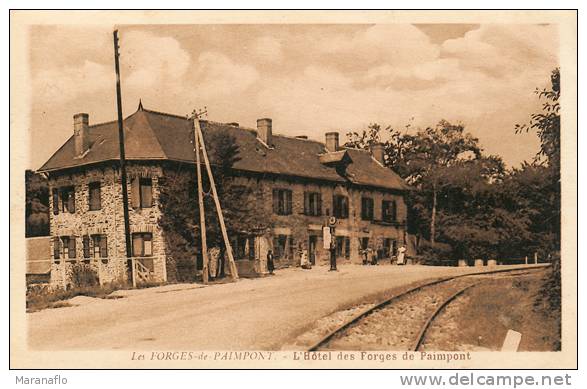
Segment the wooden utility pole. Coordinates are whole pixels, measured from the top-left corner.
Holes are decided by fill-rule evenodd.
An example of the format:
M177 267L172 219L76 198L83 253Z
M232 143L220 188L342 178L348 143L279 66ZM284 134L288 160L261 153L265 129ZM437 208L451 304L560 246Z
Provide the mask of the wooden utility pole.
M208 284L208 262L207 243L205 219L205 212L203 198L203 190L201 170L200 151L200 145L198 133L195 127L199 128L199 120L197 114L194 118L194 149L196 156L197 187L198 193L198 197L200 225L202 260L202 278L204 283Z
M116 80L117 105L120 160L121 185L123 204L123 208L125 236L127 264L134 287L136 283L134 264L132 260L132 252L128 203L128 195L126 166L125 155L125 142L123 126L120 77L119 62L118 30L113 31Z
M238 280L238 271L234 259L225 224L219 199L218 197L214 180L203 137L198 118L197 116L194 120L194 128L197 133L196 137L199 138L199 142L201 145L203 155L210 183L218 217L228 257L231 276L233 280Z

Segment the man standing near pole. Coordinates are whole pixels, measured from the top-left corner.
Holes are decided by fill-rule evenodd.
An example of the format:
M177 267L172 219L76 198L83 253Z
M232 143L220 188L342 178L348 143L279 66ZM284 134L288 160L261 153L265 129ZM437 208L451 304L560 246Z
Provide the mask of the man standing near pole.
M336 218L334 217L330 217L329 220L329 232L330 242L329 246L330 256L330 271L337 271L336 256L336 247L335 230Z

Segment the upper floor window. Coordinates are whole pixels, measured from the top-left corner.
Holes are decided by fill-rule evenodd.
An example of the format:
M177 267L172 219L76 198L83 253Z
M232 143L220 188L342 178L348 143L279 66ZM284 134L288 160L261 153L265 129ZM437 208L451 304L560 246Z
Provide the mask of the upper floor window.
M153 206L152 185L152 179L145 177L138 178L133 178L131 181L131 204L133 208L149 208Z
M96 210L100 210L101 208L101 183L99 182L92 182L88 184L89 190L89 210L93 211Z
M382 203L382 220L386 222L395 222L397 219L397 205L395 200L383 200Z
M348 197L341 195L333 195L333 216L340 219L344 219L348 218L349 214L349 208Z
M75 186L68 186L57 189L56 187L52 191L53 208L53 212L56 216L60 212L64 212L75 213Z
M374 214L374 202L372 198L364 197L362 198L361 199L361 216L362 220L373 220Z
M322 212L322 203L321 194L317 192L304 192L304 214L310 216L321 216Z
M292 191L285 189L273 189L273 213L280 215L292 215Z
M149 257L153 255L152 248L152 233L134 233L132 236L132 249L134 257Z

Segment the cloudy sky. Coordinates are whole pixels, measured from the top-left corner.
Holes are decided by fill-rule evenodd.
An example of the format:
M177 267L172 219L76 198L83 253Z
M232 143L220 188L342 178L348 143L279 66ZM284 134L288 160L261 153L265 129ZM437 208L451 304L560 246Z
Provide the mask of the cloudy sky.
M124 116L136 111L139 97L146 108L183 115L207 105L210 121L239 122L242 126L255 127L257 118L273 117L274 132L291 135L303 135L322 140L324 132L337 131L343 134L350 130L363 128L372 122L403 128L409 122L413 127L433 125L441 119L463 123L470 132L477 136L488 153L501 155L510 167L532 158L539 146L535 134L515 135L514 125L525 121L539 106L533 89L548 85L550 71L558 65L558 33L555 26L522 24L452 25L379 24L374 25L228 25L118 26L121 43L121 66ZM32 111L30 123L31 155L29 168L38 169L72 133L72 115L78 112L89 112L90 124L116 119L112 33L113 27L37 26L29 31Z

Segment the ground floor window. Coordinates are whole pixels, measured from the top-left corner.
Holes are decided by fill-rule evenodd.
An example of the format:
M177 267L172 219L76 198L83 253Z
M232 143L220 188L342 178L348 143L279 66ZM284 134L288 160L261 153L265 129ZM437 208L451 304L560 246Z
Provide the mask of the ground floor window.
M233 251L235 254L237 260L244 260L246 259L251 260L255 259L255 236L238 235L236 239L233 244Z
M54 246L53 249L54 259L76 259L76 241L74 236L62 236L60 237L55 237L53 241Z
M393 239L389 238L385 238L383 241L383 258L389 258L392 256L396 255L397 246L397 242Z
M104 258L108 257L107 240L107 236L104 234L96 234L91 236L91 241L93 248L87 247L91 254L92 252L94 258Z
M360 238L360 246L361 250L366 250L369 246L369 237L362 237L364 238Z
M349 237L341 236L337 236L336 239L336 256L339 258L350 259L350 239Z
M274 251L273 253L275 259L293 259L295 250L293 237L288 235L278 235L274 237L273 242Z
M133 257L149 257L153 255L152 250L152 233L134 233L132 236L132 245Z

